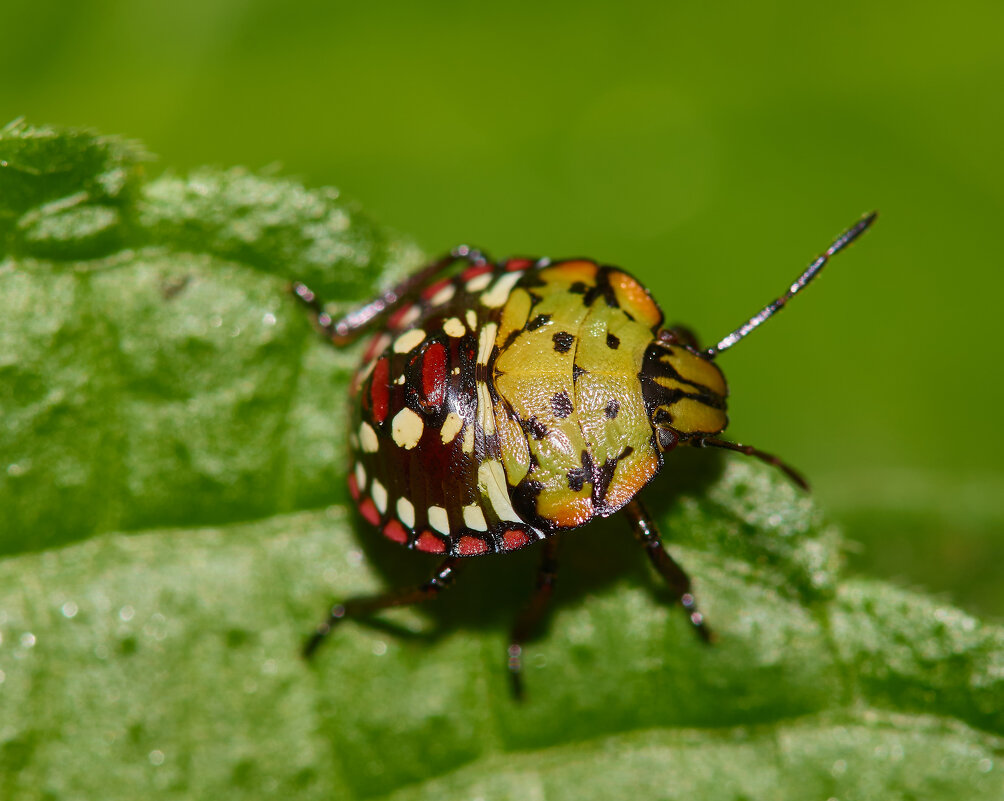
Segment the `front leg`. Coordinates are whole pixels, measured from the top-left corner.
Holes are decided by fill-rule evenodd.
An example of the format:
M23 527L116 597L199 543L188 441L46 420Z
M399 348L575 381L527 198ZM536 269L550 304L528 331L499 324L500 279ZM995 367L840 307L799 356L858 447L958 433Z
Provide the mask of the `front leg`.
M705 622L704 616L698 609L692 590L690 578L684 570L664 548L659 534L651 517L636 497L623 508L632 527L633 534L644 547L649 558L655 568L665 580L671 591L684 608L695 631L704 642L712 642L712 634Z

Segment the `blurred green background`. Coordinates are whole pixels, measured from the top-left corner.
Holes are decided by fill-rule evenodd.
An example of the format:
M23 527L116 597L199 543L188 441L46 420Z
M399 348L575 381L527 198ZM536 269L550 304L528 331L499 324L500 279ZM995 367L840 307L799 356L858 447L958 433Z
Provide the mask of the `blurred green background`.
M1004 592L996 577L1004 560L1003 382L1001 233L1004 208L1002 3L967 0L952 6L930 3L556 3L342 3L215 0L51 2L6 0L0 35L0 123L22 115L30 122L88 126L142 140L159 158L151 172L213 164L280 168L314 186L332 183L360 201L372 216L414 236L431 254L468 241L496 254L587 255L626 267L650 286L671 320L686 322L710 343L780 292L811 257L863 211L881 210L878 225L785 314L721 359L732 386L730 436L778 453L807 472L820 499L861 547L850 556L857 567L941 592L985 615L1004 617Z

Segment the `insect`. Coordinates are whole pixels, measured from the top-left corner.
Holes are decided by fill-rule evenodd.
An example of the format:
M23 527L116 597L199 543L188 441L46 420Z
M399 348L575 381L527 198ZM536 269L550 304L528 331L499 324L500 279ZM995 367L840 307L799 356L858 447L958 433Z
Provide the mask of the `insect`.
M806 482L783 461L758 449L719 438L726 425L727 385L715 359L780 310L819 273L829 259L859 237L877 217L871 212L838 237L783 294L713 346L702 350L687 329L663 326L664 315L647 290L625 271L588 260L511 259L494 264L478 251L461 246L342 319L333 319L313 292L298 282L292 290L315 313L317 325L335 345L347 344L372 325L377 325L352 384L350 491L363 518L401 546L444 557L431 578L420 586L337 602L303 648L308 658L337 624L348 618L364 618L387 608L428 600L448 588L466 558L517 550L541 540L541 563L534 592L512 628L507 664L515 694L520 697L523 645L538 623L554 590L559 536L596 518L623 512L633 532L701 638L710 640L709 629L693 595L689 576L664 547L655 524L637 496L675 448L683 445L734 450L777 466L803 488Z

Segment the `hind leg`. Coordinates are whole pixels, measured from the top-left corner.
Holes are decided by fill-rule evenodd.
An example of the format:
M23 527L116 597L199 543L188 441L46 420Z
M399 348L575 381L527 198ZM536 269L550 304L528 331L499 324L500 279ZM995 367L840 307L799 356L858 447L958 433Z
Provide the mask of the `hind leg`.
M309 660L336 625L347 618L364 618L384 609L417 603L433 598L453 584L459 559L451 558L442 562L429 580L419 586L391 591L380 595L356 597L334 605L331 609L328 616L317 628L304 645L302 652L303 657Z

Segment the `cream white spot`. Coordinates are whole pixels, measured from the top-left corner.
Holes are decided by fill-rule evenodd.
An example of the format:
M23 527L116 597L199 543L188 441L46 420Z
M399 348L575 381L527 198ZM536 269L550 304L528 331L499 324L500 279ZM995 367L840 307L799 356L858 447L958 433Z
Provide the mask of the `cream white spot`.
M460 373L460 367L458 366L452 369L451 373L454 375L459 375Z
M398 324L399 329L409 328L412 325L418 320L422 312L420 305L416 303L403 315Z
M428 509L428 515L429 525L444 535L450 535L450 528L447 513L444 507L436 506L430 506Z
M497 459L486 459L478 468L478 482L483 498L489 502L496 515L502 520L522 523L512 506L508 495L505 475L503 466Z
M414 529L415 519L415 511L411 502L407 499L402 497L398 499L396 507L398 517L405 526L410 529Z
M462 447L463 452L468 454L473 453L474 445L474 425L468 425L464 433L464 437Z
M498 279L489 291L480 298L482 305L490 308L494 308L502 306L508 298L513 286L522 278L522 273L518 272L514 272L505 274Z
M393 343L393 351L400 354L408 353L424 341L426 335L424 330L420 329L412 329L399 336Z
M468 293L475 293L484 290L489 284L494 276L492 272L486 272L471 279L466 283L465 288Z
M487 531L487 523L480 505L475 504L463 506L463 518L467 527L479 531Z
M487 364L495 343L498 327L496 323L487 323L481 330L479 334L479 349L477 359L478 365L487 365Z
M456 338L462 337L466 333L466 329L461 321L457 317L452 317L443 322L443 329L448 336Z
M374 504L381 515L385 513L387 508L388 495L385 487L375 478L374 478L370 492Z
M404 385L406 380L406 376L402 374L396 379L394 383L397 385Z
M424 424L421 416L411 409L406 407L396 414L392 422L392 438L397 445L407 450L414 448L421 438L424 428Z
M490 393L487 384L483 381L479 380L477 383L478 407L478 417L486 436L492 436L495 432L495 426L494 413Z
M367 475L364 467L361 462L357 462L355 466L355 476L358 488L361 492L366 487Z
M435 306L445 303L451 299L455 292L455 284L450 283L435 293L429 301L430 305Z
M378 439L375 431L367 422L362 422L359 429L359 440L361 448L364 452L374 453L378 451L379 447Z
M450 444L460 431L464 423L463 418L455 412L450 412L444 422L441 428L441 436L443 444Z
M469 327L473 330L477 330L477 316L474 310L468 309L465 316Z

